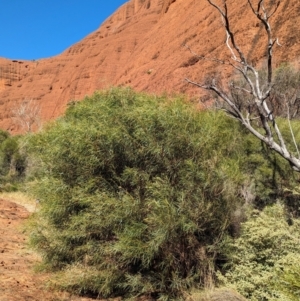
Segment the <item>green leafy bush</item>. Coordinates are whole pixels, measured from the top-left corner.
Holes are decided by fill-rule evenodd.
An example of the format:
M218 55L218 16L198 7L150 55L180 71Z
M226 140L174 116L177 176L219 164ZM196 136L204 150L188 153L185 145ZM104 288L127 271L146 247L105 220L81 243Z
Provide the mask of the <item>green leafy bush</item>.
M277 280L275 286L280 290L287 300L294 301L298 301L300 298L300 256L299 252L295 253L296 252L291 252L280 260L276 266L276 274Z
M1 190L9 191L17 189L16 188L15 184L23 178L25 173L26 165L26 156L21 152L19 143L21 138L18 136L10 136L8 132L2 131L0 129L0 180Z
M284 203L289 214L293 217L300 217L300 195L299 186L300 174L294 171L285 160L276 154L258 141L248 136L243 136L246 141L246 154L249 156L245 163L247 168L243 171L251 175L255 197L253 204L257 209L263 209L265 206L273 204L279 199ZM292 128L296 141L300 141L300 124L299 120L293 120L289 122L287 119L282 118L278 118L277 122L281 129L283 135L290 150L296 151L291 132L291 128Z
M16 152L18 147L16 140L11 137L10 137L8 133L1 133L1 138L0 150L1 154L0 158L1 166L1 173L2 175L6 174L9 170L13 156Z
M300 250L300 219L289 219L282 205L278 204L267 207L261 212L254 210L250 219L242 225L242 235L237 239L232 241L230 250L226 252L231 255L229 263L229 268L225 275L219 275L221 282L226 285L236 289L248 299L254 301L288 301L299 300L300 292L299 256Z
M240 189L246 180L243 174L245 146L237 123L222 114L211 111L197 112L193 106L180 99L169 99L136 93L128 89L114 89L97 93L92 97L70 105L65 116L38 134L31 137L30 147L33 156L41 161L41 169L37 171L39 177L32 189L41 202L41 210L36 214L32 230L31 243L42 253L45 265L57 271L59 286L82 293L91 293L105 297L119 295L130 297L141 295L151 295L157 298L179 300L182 292L193 287L202 287L213 282L215 266L219 252L219 244L231 224L233 212L241 205Z
M0 144L1 146L3 142L10 136L8 132L1 129L0 130Z

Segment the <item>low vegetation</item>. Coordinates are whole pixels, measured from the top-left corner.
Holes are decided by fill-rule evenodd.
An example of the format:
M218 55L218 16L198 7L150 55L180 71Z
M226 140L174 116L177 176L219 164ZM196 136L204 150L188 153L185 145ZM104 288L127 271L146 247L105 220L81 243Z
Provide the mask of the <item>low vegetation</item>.
M38 214L32 236L32 242L42 253L47 266L59 271L59 282L63 287L82 293L91 293L105 297L121 295L131 297L143 294L161 298L178 297L191 288L208 286L213 283L215 264L218 259L218 244L231 225L231 214L244 203L238 194L246 179L242 172L241 161L244 151L237 124L215 112L197 112L182 99L170 99L139 94L127 89L107 91L70 106L65 117L31 139L31 151L43 161L42 169L38 171L40 178L34 188L37 197L41 200L42 208Z
M38 163L28 171L31 192L41 201L41 210L33 217L31 243L43 255L45 268L55 272L54 283L65 289L78 293L106 297L122 296L128 298L144 295L162 300L180 300L191 290L211 287L216 284L216 272L226 271L225 264L229 259L228 248L223 248L229 237L238 237L249 208L270 204L287 190L292 191L291 185L285 181L285 177L292 177L293 173L280 158L272 154L257 141L241 130L240 125L220 112L210 111L198 111L183 99L179 98L172 99L136 93L129 89L113 89L99 92L79 103L71 103L63 118L49 125L40 133L30 136L27 142L28 155Z
M20 143L21 137L17 136L11 136L7 131L0 130L0 192L7 191L16 191L18 188L18 184L24 180L26 165L26 156L23 152L21 147L22 143Z
M127 89L114 89L98 92L80 102L71 102L64 116L49 124L37 134L29 133L22 137L12 137L3 131L1 140L2 187L12 185L18 189L25 179L23 187L31 196L31 209L34 213L30 222L31 245L42 254L43 262L40 268L53 272L52 285L72 292L105 298L120 296L124 299L134 299L140 296L162 300L208 300L222 298L244 300L234 289L250 300L269 301L281 300L294 301L299 297L299 219L299 195L297 185L300 175L294 172L281 157L273 153L244 130L239 123L217 110L198 111L182 97L169 98L148 95ZM289 123L281 118L280 124L288 144L293 145ZM298 120L291 123L294 129L298 127ZM300 132L295 131L295 138L299 140ZM211 292L211 287L224 287ZM39 199L38 211L34 202Z
M289 218L285 209L280 203L266 208L261 212L257 210L252 211L249 219L243 224L241 236L237 239L230 239L230 243L225 246L229 248L226 253L229 257L228 264L228 269L225 275L218 276L222 283L236 289L250 300L276 300L280 301L291 300L299 300L300 296L300 275L299 271L300 237L300 223L299 219Z

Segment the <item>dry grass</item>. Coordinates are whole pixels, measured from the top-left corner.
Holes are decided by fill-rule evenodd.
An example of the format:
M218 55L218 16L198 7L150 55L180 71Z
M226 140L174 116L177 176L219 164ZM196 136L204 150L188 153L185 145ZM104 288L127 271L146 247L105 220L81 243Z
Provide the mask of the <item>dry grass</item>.
M209 289L201 291L196 291L191 294L187 299L186 297L186 301L247 301L246 299L235 291L231 289L227 288L216 288L218 289L213 289L209 290Z
M4 192L0 193L0 198L13 202L20 205L24 207L30 212L34 212L37 208L37 204L35 200L31 198L27 195L21 192Z

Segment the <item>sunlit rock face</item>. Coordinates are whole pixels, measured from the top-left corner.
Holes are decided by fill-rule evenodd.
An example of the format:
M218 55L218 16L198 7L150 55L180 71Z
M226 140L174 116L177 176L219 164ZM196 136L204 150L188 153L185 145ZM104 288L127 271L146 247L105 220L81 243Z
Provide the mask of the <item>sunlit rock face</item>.
M190 96L198 97L201 92L184 81L186 77L200 81L210 75L225 79L234 72L229 67L219 66L209 60L199 60L186 48L187 44L194 53L209 58L229 59L230 54L225 45L226 38L220 15L204 0L131 0L123 5L96 30L81 41L67 49L60 55L35 61L25 61L0 59L0 128L16 133L22 131L12 119L12 110L27 99L35 99L41 108L41 117L44 122L62 115L69 101L81 99L97 90L116 85L130 86L136 90L154 93L186 93ZM246 1L228 0L228 4L233 31L236 35L237 42L249 60L256 66L263 66L266 56L266 42L264 28L253 15ZM284 0L280 5L276 13L271 20L274 36L279 38L280 47L274 47L274 65L278 66L283 62L290 62L298 66L300 47L299 27L300 23L300 8L298 0ZM274 7L275 1L266 1L268 6Z

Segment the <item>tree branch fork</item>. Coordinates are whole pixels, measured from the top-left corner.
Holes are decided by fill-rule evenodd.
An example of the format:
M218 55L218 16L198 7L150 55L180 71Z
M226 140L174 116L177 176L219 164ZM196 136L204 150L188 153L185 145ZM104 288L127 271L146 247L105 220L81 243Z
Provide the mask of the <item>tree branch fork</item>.
M275 15L281 2L278 1L272 11L267 11L264 0L259 0L256 9L251 0L246 0L252 12L263 26L267 37L266 47L267 65L267 79L262 82L258 70L249 62L238 44L234 33L231 28L231 23L228 14L227 0L222 0L222 6L216 4L211 0L206 0L210 5L217 10L222 19L222 23L225 30L226 36L225 47L229 50L230 56L230 60L226 61L215 58L209 58L205 56L200 56L193 52L189 45L184 45L190 52L201 60L208 60L216 63L220 65L228 65L238 72L246 83L246 87L239 86L233 82L229 82L228 89L224 90L221 85L216 83L216 79L212 78L209 83L201 83L185 78L187 82L202 89L213 91L222 101L226 103L225 111L238 120L255 136L289 162L293 169L300 173L300 158L298 148L291 125L290 129L296 151L295 155L289 151L283 136L276 121L276 117L273 113L269 104L268 99L273 88L273 49L275 45L280 45L277 39L273 38L270 22L270 18ZM247 100L252 110L241 109L232 95L229 91L241 91L248 95ZM260 120L260 127L258 127L252 122L258 119Z

